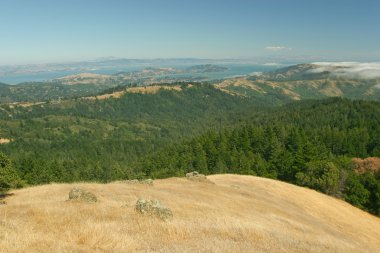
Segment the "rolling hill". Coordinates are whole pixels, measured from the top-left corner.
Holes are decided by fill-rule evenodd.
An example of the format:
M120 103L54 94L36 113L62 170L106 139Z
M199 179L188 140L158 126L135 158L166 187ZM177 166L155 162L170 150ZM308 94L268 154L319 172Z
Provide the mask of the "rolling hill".
M214 80L212 83L215 88L234 96L246 97L255 100L265 101L269 104L273 103L277 104L286 103L291 101L309 99L322 99L332 97L341 97L353 99L371 100L380 101L380 78L365 78L361 76L337 75L328 71L316 72L322 67L314 64L299 64L270 72L262 73L240 77L233 77L222 80ZM163 90L171 83L162 83L162 81L170 81L169 79L157 80L155 85L154 79L144 83L156 87L162 86ZM208 71L208 67L214 71L218 71L218 66L200 65L202 66L194 66L194 69L205 69L202 71ZM118 87L117 93L128 93L131 87ZM108 97L115 97L112 93L112 88L109 93L106 91L101 94L108 93ZM334 67L333 70L340 69L339 67ZM141 93L145 93L143 89L140 89ZM161 84L158 84L159 80Z
M69 99L94 95L116 87L122 86L127 88L133 86L144 86L162 83L170 83L182 81L198 81L207 80L207 77L201 74L206 73L223 72L228 68L206 63L205 65L197 65L186 68L170 68L148 67L138 71L120 72L113 74L107 74L81 73L70 75L55 79L39 82L27 82L14 85L8 85L0 83L0 104L15 104L29 102L40 102L55 101L65 99Z
M295 65L269 72L253 74L241 77L232 77L221 80L209 78L201 74L227 71L227 67L209 64L197 65L183 69L150 67L139 71L121 72L110 75L104 75L89 73L81 73L43 82L34 82L11 85L0 84L0 104L15 104L29 102L41 102L66 100L98 95L110 94L106 97L121 97L112 95L113 91L125 93L132 87L161 86L165 87L179 82L190 83L208 80L218 89L231 95L266 101L270 103L279 101L283 103L295 100L310 99L321 99L331 97L342 97L354 99L373 100L380 100L380 80L377 76L371 77L360 75L356 76L341 73L345 68L337 66L331 67L330 71L325 71L323 66L312 64L303 64Z
M339 200L308 189L273 180L249 176L227 175L208 176L214 184L189 181L183 178L173 178L155 181L153 186L118 183L101 184L89 183L67 184L54 184L27 188L13 191L6 199L7 205L0 205L0 251L5 252L184 252L348 252L380 252L380 219ZM150 199L158 199L173 211L173 219L167 222L151 217L136 213L133 206L139 197ZM68 202L68 193L75 185L84 188L96 194L100 202L94 203Z
M324 70L321 66L314 64L299 64L270 72L257 74L249 76L228 79L220 83L216 84L216 87L230 94L235 95L255 98L259 96L264 97L276 96L286 98L293 100L310 99L321 99L329 97L342 97L354 99L371 100L380 100L380 79L376 77L370 78L358 75L359 76L345 74L340 72L334 73L341 67L332 67L330 71Z

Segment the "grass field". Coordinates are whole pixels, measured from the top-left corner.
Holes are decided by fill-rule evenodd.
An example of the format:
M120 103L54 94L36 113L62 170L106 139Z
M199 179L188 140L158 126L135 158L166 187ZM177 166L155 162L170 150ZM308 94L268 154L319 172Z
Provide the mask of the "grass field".
M380 219L362 211L344 202L308 189L273 180L249 176L227 175L208 176L214 184L189 181L183 178L174 178L154 181L154 186L118 183L102 184L87 183L67 184L54 184L27 188L13 191L13 195L6 198L7 205L0 205L0 252L234 252L380 252ZM166 222L136 213L133 206L139 197L147 199L158 199L173 211L174 219ZM99 202L94 204L67 201L69 190L75 186L79 186L92 192L97 195Z

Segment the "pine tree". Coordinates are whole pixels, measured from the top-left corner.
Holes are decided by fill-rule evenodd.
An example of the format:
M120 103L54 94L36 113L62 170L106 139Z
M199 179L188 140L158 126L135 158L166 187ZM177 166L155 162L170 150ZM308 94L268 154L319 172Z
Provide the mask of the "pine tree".
M2 153L0 153L0 192L5 192L12 188L18 188L22 186L22 182L17 172L13 167L11 162L9 158Z

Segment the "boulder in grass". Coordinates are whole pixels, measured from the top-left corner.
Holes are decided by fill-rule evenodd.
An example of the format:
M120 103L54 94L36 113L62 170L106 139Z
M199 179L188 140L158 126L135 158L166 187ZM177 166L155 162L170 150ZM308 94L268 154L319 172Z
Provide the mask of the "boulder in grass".
M159 200L150 200L138 199L135 206L135 209L138 213L150 216L154 216L164 221L172 219L173 217L172 211L168 208L162 205Z
M140 181L143 185L144 184L152 186L153 184L153 180L151 179L148 179Z
M187 173L186 172L186 177L188 180L202 182L209 182L207 178L204 174L201 174L196 171L191 172Z
M77 200L83 202L93 203L97 202L97 197L92 193L86 190L79 188L73 188L69 193L69 200Z

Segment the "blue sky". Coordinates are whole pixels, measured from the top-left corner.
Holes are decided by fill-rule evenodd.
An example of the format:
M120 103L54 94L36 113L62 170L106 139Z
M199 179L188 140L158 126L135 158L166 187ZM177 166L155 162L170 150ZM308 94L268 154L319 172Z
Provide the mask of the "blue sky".
M252 58L297 59L318 58L332 60L380 61L380 0L320 0L316 1L302 0L194 0L188 1L176 0L60 0L0 0L0 65L15 64L57 62L87 60L110 56L128 58L162 58L185 57L210 58Z

